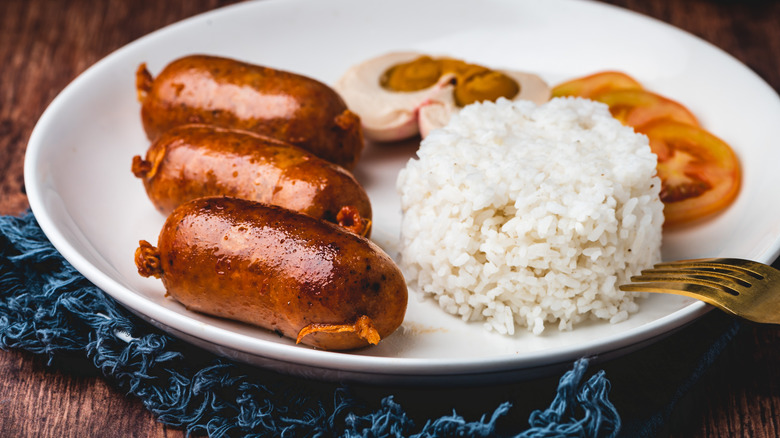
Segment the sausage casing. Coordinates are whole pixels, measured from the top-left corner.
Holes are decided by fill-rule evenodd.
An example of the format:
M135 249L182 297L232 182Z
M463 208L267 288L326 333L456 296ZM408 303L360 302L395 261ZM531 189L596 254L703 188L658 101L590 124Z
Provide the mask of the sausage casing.
M299 146L322 158L351 169L356 165L363 147L363 136L359 117L348 110L343 100L332 88L318 81L301 75L214 56L193 55L176 59L168 65L154 79L143 63L136 72L136 86L141 106L141 119L148 138L153 141L172 127L183 124L200 123L251 131Z
M200 197L221 195L248 199L281 206L321 219L340 224L361 235L368 235L372 212L368 195L351 173L298 147L245 131L232 130L205 125L180 125L164 133L149 147L145 160L138 156L134 157L132 168L135 175L142 179L149 198L160 212L167 215L183 202Z
M236 198L212 197L196 199L181 205L167 219L159 236L156 249L144 240L136 251L136 265L141 276L160 276L168 294L191 310L254 324L316 347L332 350L352 349L376 343L398 329L404 317L407 303L407 288L401 272L389 256L369 240L331 224L284 208Z

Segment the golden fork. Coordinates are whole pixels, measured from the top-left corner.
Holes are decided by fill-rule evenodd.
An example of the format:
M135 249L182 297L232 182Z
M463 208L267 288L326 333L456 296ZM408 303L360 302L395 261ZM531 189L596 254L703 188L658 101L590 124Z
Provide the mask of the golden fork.
M659 263L653 269L643 270L640 275L631 277L631 283L618 286L623 291L669 293L687 296L703 301L731 314L756 322L780 324L780 271L770 266L753 261L733 258L710 258Z

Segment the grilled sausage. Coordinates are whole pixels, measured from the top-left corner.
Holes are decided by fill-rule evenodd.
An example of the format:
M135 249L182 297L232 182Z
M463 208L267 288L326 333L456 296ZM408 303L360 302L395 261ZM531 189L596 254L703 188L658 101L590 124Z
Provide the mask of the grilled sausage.
M148 196L159 211L166 215L183 202L200 197L221 195L243 198L281 206L321 219L337 223L361 235L369 235L372 211L369 199L365 191L351 174L341 167L317 157L302 149L282 142L245 131L232 130L205 125L182 125L165 132L150 147L144 160L140 155L133 158L132 172L143 180Z
M134 257L140 275L160 277L168 294L192 310L257 325L294 339L300 343L331 350L344 350L375 344L398 328L404 318L407 302L407 288L401 272L389 256L369 240L326 222L283 208L236 198L213 197L196 199L181 205L169 216L159 236L157 248L142 240Z
M136 71L136 88L141 104L141 118L148 137L153 141L170 128L181 124L200 123L251 131L299 146L322 158L351 169L356 165L363 147L362 129L359 117L348 110L340 96L328 86L311 78L287 72L245 63L235 60L211 56L194 55L177 59L164 68L154 79L143 63Z

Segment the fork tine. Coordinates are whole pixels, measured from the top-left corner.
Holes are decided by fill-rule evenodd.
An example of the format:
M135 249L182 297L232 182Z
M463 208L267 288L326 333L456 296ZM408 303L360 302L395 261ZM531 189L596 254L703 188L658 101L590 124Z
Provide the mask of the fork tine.
M729 313L754 322L780 324L780 297L777 287L780 282L780 271L768 265L743 259L723 258L712 258L659 263L653 269L643 270L640 275L631 277L631 283L618 286L622 291L669 293L687 296L703 301Z
M654 268L694 269L706 269L724 273L728 272L740 278L744 278L747 282L751 279L758 279L760 280L765 278L761 271L766 267L763 264L749 260L733 258L707 258L703 259L697 259L657 263Z
M767 267L762 264L747 260L731 258L710 258L706 259L683 260L656 264L654 269L643 270L639 276L630 279L635 282L648 281L665 281L690 282L702 285L720 288L734 295L749 292L753 285L766 279L762 270Z
M707 285L697 284L686 282L684 283L672 281L658 281L656 282L636 283L624 284L619 286L619 290L634 292L642 292L669 293L690 297L707 303L734 315L738 314L730 307L735 296L719 288Z
M691 283L720 289L733 295L737 295L746 288L750 288L751 284L745 276L738 273L734 274L717 271L709 271L689 269L662 269L655 269L643 270L640 275L631 277L631 282L666 282Z

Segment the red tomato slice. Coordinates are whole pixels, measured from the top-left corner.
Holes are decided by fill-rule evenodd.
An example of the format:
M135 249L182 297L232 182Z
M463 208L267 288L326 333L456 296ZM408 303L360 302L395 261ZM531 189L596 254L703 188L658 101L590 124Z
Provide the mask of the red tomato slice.
M553 97L572 96L588 98L601 93L612 90L629 89L642 89L641 84L625 73L614 71L604 71L562 83L553 88L551 93Z
M741 177L738 159L728 144L705 130L688 124L665 120L662 120L643 126L642 132L648 136L651 149L658 157L657 171L662 183L660 196L665 205L664 209L665 223L671 225L685 223L711 215L725 208L733 202L737 195L741 184Z
M607 104L613 116L619 120L625 125L637 128L650 122L660 119L667 119L695 126L699 126L698 120L686 107L677 102L646 90L612 90L592 96L592 99Z

